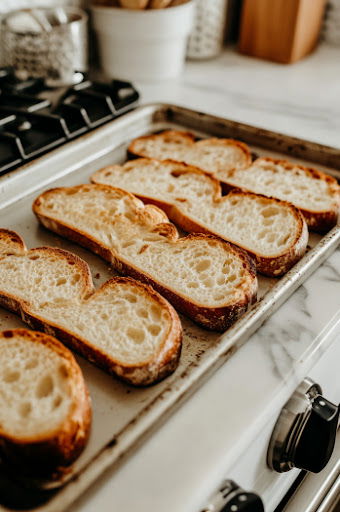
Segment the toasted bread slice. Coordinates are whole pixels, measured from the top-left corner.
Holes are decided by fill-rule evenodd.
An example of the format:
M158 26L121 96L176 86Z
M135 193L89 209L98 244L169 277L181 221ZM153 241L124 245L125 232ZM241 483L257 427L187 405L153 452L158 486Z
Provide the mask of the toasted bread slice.
M291 202L302 212L311 230L322 233L326 232L336 224L340 209L340 188L335 178L313 168L309 168L286 161L269 158L259 158L249 167L245 169L237 169L227 172L221 180L226 184L227 189L236 187Z
M137 156L162 160L172 160L184 163L201 169L210 174L213 174L215 178L222 181L226 171L230 171L236 169L243 169L249 167L252 161L251 153L247 145L239 141L231 139L211 138L195 141L195 136L189 132L167 130L158 134L139 137L131 142L128 148L128 153L132 156Z
M91 405L89 395L80 369L70 351L54 338L45 334L23 329L0 331L0 452L2 460L21 474L27 473L31 477L48 477L62 467L69 466L79 455L86 444L89 435L91 422Z
M233 243L246 250L255 260L258 271L270 276L278 276L288 271L303 255L307 246L308 234L307 226L300 211L289 203L250 193L232 192L222 198L219 182L199 169L171 161L160 161L148 159L138 159L122 165L116 165L107 167L96 172L91 178L93 182L119 187L137 195L145 202L155 204L163 209L171 219L183 229L190 232L204 232L217 235L225 240Z
M35 328L55 335L59 339L108 372L116 375L127 382L138 386L151 384L165 377L177 367L181 349L182 330L178 316L170 304L150 287L129 278L117 277L107 281L95 292L88 264L72 253L54 248L44 247L27 250L23 241L17 234L6 230L0 230L0 305L20 314L25 321Z
M340 209L340 186L334 178L320 171L283 160L269 158L259 158L252 165L250 150L245 144L227 139L206 139L196 142L193 134L178 131L165 131L159 134L140 137L131 142L128 149L129 155L165 160L169 159L195 166L212 175L221 182L224 191L229 191L232 187L290 202L302 212L310 229L322 233L326 232L336 224Z
M52 189L39 196L33 204L33 210L44 226L88 248L113 264L119 272L125 273L151 284L182 312L204 327L223 331L241 315L256 298L257 282L253 263L244 251L213 236L202 234L190 235L184 238L178 238L178 233L174 225L170 224L164 212L152 204L146 206L138 199L128 192L105 185L93 184L66 188Z
M0 259L4 255L9 255L14 254L21 255L25 250L25 244L21 238L17 233L10 230L0 228Z

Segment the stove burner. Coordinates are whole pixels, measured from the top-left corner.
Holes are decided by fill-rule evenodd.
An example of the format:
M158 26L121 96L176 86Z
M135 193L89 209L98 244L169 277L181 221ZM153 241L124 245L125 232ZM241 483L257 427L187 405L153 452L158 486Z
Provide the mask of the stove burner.
M69 88L53 108L50 101L40 96L48 91L41 79L18 80L10 68L0 68L0 175L8 172L28 161L99 126L112 120L135 107L140 95L129 81L113 80L109 83L98 83L87 80Z

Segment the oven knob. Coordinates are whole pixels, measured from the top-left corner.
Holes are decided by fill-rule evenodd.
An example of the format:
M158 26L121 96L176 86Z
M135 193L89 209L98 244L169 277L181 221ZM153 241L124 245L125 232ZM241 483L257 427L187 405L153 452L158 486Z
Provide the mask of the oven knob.
M297 468L316 473L320 472L327 464L332 454L335 442L339 416L339 407L331 403L321 395L322 391L319 385L306 378L295 391L283 408L277 421L270 442L267 457L267 461L270 468L281 473L293 468Z
M209 505L202 512L264 512L264 508L263 503L260 497L254 493L244 491L244 490L231 480L225 480L215 494L211 498Z
M232 499L222 508L220 512L264 512L264 508L263 503L260 497L253 493L245 492L241 491L239 494Z

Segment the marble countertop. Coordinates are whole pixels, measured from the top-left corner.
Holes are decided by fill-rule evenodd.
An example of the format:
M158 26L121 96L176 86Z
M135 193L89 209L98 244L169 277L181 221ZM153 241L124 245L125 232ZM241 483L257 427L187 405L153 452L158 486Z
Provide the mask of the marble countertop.
M138 83L143 103L160 101L178 104L253 125L281 132L336 147L340 147L340 48L323 44L310 56L292 65L277 64L241 55L231 50L225 50L217 59L202 61L189 61L181 79L155 83Z
M278 404L282 405L328 347L339 347L340 327L340 248L327 260L250 339L247 343L148 440L116 471L109 471L71 507L72 512L119 511L197 512L209 493L235 464L255 432L261 432ZM138 84L142 94L142 103L161 101L177 104L340 148L340 105L338 100L340 91L340 49L322 45L313 55L292 66L279 65L241 56L231 50L227 50L215 60L188 63L182 78L164 83ZM339 400L340 384L336 389L330 376L323 386L330 399Z

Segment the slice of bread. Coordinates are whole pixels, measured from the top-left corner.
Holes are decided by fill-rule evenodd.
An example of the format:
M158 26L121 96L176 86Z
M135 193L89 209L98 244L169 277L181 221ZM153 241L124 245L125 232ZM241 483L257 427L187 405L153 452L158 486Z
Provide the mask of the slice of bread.
M90 249L111 263L120 272L125 273L151 284L182 312L204 327L223 331L241 315L256 298L257 280L253 263L244 251L213 236L204 234L194 234L180 239L174 225L169 223L166 214L154 205L145 205L138 199L128 192L105 185L93 184L49 190L37 198L33 205L33 210L44 226Z
M17 472L32 477L48 477L62 468L70 465L79 455L86 444L89 435L91 423L91 405L89 395L80 369L70 351L54 338L45 334L24 329L0 331L0 455L4 463Z
M225 189L238 188L274 197L290 202L300 209L304 216L310 229L322 233L326 232L336 224L340 209L340 188L335 178L313 168L309 168L286 161L269 158L259 158L247 169L236 169L225 173L222 180L226 185Z
M105 370L134 385L148 385L158 381L173 372L177 366L181 349L182 330L179 318L170 304L150 287L129 278L117 277L107 281L95 292L88 264L73 254L56 248L43 247L27 250L23 241L17 234L6 230L0 230L0 305L20 314L25 321L35 328L54 335L63 342Z
M128 148L128 155L159 159L160 160L172 160L184 163L201 169L210 174L213 174L215 178L222 181L226 171L237 169L243 169L249 167L252 161L251 153L247 145L241 142L232 139L212 138L195 141L195 137L192 133L179 131L168 130L158 134L139 137L131 142Z
M289 203L250 193L232 192L222 198L219 182L199 169L171 161L160 161L148 159L138 159L126 163L122 166L116 165L99 170L91 178L93 182L119 187L135 194L145 202L155 204L163 209L171 219L183 229L190 232L204 232L217 235L225 240L233 243L246 250L255 260L258 271L270 276L278 276L288 271L304 254L308 240L307 226L300 211Z
M221 182L224 191L229 191L232 187L290 202L302 211L310 229L322 233L326 232L336 224L340 209L340 186L334 178L313 168L309 168L286 161L269 158L259 158L252 165L250 150L245 144L227 139L206 139L196 142L193 134L178 131L165 131L159 134L140 137L131 142L128 149L129 155L165 160L169 159L195 166L212 175Z

